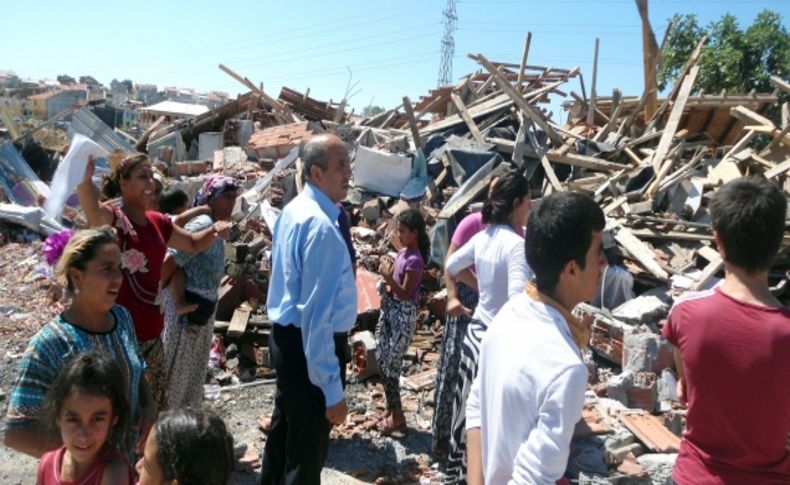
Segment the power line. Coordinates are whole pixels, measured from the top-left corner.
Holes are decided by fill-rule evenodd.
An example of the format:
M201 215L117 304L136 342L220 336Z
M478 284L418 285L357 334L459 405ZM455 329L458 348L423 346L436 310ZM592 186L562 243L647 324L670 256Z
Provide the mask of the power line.
M349 30L347 23L348 17L344 16L300 27L296 33L293 28L276 31L270 31L263 35L201 47L193 47L177 52L169 53L162 57L151 59L158 60L179 59L187 55L215 53L225 52L228 47L242 45L241 49L247 49L266 44L275 44L306 37L332 32ZM420 0L416 0L405 5L400 5L387 8L380 8L374 11L360 14L354 17L355 22L362 21L366 24L375 23L405 16L411 16L417 13L429 10L430 8L415 10L408 9L408 5L424 3ZM387 14L382 16L382 12L386 12L394 10L401 12L407 11L398 15ZM327 28L325 26L338 23L337 27ZM261 40L275 39L261 44Z

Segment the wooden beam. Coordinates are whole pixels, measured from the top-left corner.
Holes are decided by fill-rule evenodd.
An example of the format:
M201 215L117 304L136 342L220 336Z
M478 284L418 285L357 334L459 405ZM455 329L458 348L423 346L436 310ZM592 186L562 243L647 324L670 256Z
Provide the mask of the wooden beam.
M669 275L659 264L653 251L643 242L636 237L629 229L621 225L614 230L614 238L627 252L630 256L636 260L652 274L662 280L668 279Z
M531 145L538 154L538 158L554 191L559 192L564 191L564 189L556 175L546 155L546 149L538 144L537 140L530 126L527 126L522 119L522 128L525 132Z
M598 64L599 44L599 38L596 38L595 43L594 57L593 64L593 71L591 89L591 94L589 102L589 106L587 116L587 122L590 126L594 124L595 105L596 99L596 93L597 71Z
M790 170L790 157L788 159L771 169L765 172L764 176L768 179L774 178Z
M218 68L251 90L256 93L274 109L281 112L285 113L289 111L288 109L275 99L270 97L260 88L246 78L241 76L230 68L220 63Z
M613 89L612 102L614 106L611 116L609 120L604 127L599 130L597 134L593 137L593 141L604 141L616 123L619 118L623 103L621 102L622 94L619 89Z
M554 151L549 151L546 155L549 161L556 163L584 168L595 171L606 172L616 171L628 167L621 164L605 161L592 157L570 153L566 154L561 154Z
M473 138L480 143L486 143L479 130L476 124L470 115L466 107L460 97L456 93L451 93L451 100L458 110L460 116L468 127Z
M737 106L730 109L730 114L745 123L768 126L775 128L773 122L769 119L743 106Z
M650 24L648 10L648 0L636 0L636 2L642 24L642 39L644 80L645 104L644 118L646 125L656 111L657 97L658 92L656 67L657 65L658 47Z
M138 151L143 151L145 148L148 140L151 135L164 123L165 118L164 114L155 120L155 121L141 136L134 147Z
M227 335L231 337L239 337L244 334L251 314L251 309L245 305L243 305L234 311L230 324L227 331Z
M422 147L422 143L419 131L419 127L416 120L414 113L412 104L408 96L403 96L403 104L404 110L407 116L413 139L415 145L415 149L418 149Z
M682 116L686 101L687 101L699 71L699 65L694 65L684 79L678 94L678 98L672 108L669 119L665 127L660 140L653 157L652 162L655 171L659 172L665 157L670 147Z
M501 163L495 167L467 190L450 203L444 206L437 217L446 219L452 217L460 210L467 205L485 190L487 190L492 179L506 173L508 165Z
M724 261L717 253L717 257L710 261L708 265L704 268L698 279L692 286L691 291L698 291L717 273L724 267Z
M19 138L19 132L11 116L6 107L3 103L0 103L0 119L8 130L10 136L12 140Z
M519 73L518 75L516 89L521 93L525 72L524 72L527 60L530 47L532 34L528 31L525 43L525 45L519 69Z
M563 141L556 131L551 128L541 114L533 107L517 92L506 78L497 69L492 63L481 54L471 55L469 57L481 64L488 70L491 75L495 76L498 85L526 115L530 119L540 127L549 137L553 145L558 147L562 145Z
M707 33L698 43L691 55L684 65L669 95L662 103L656 111L647 126L645 131L648 131L655 127L659 120L678 94L679 91L682 87L682 82L686 77L693 65L695 65L707 40Z
M782 91L786 94L790 94L790 83L787 82L776 76L771 76L769 80L772 85L776 88Z

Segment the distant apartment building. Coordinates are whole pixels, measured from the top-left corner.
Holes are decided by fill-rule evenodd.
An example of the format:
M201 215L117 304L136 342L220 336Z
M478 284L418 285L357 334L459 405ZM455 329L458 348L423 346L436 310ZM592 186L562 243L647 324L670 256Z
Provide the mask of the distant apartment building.
M27 98L30 104L30 108L32 116L39 119L46 120L68 109L76 108L85 104L88 98L88 90L86 86L77 85L59 90L55 90L31 96Z
M170 101L164 101L154 105L139 109L138 125L142 128L147 128L157 120L160 116L164 116L166 124L178 120L194 118L209 111L208 107L203 105Z

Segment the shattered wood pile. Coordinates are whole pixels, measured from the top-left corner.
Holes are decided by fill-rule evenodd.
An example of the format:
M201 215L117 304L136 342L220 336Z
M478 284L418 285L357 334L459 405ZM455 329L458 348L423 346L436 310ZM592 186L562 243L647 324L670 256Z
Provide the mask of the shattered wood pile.
M671 465L683 427L684 411L676 401L671 347L659 334L672 301L683 292L711 287L722 274L723 263L714 246L707 203L721 184L747 174L760 174L788 190L790 163L790 111L788 82L773 77L774 93L694 93L699 49L695 51L665 99L625 96L617 90L608 98L595 95L595 76L588 92L578 67L568 69L528 65L529 35L520 64L496 62L479 53L468 56L481 66L454 86L443 86L367 119L354 118L346 112L348 92L339 103L320 101L284 86L277 99L224 65L219 67L250 90L236 99L197 117L168 124L161 119L138 137L108 127L86 107L75 114L68 135L84 134L109 150L146 151L166 175L166 185L184 189L192 198L208 173L221 172L238 177L244 184L233 214L234 228L225 248L227 274L220 287L209 383L224 385L273 378L268 347L271 324L265 309L273 225L280 211L302 188L297 146L312 135L330 130L355 147L354 186L344 204L352 219L351 234L357 254L358 321L351 340L353 376L359 383L377 375L374 333L380 305L378 267L381 259L399 250L393 216L408 206L420 207L430 228L432 250L419 301L418 329L404 360L404 401L410 427L429 432L446 296L441 286L445 253L456 224L472 210L478 210L491 180L511 166L527 173L535 199L552 192L575 191L594 197L608 218L604 241L610 264L604 272L596 299L576 309L594 320L587 359L590 370L590 396L574 440L568 472L582 482L593 475L643 478ZM24 139L22 155L10 141L0 146L0 191L9 204L0 206L3 243L33 241L60 227L60 222L45 218L37 204L46 196L48 179L29 168L36 154ZM382 387L372 379L346 425L333 432L343 438L381 439L372 416L384 407ZM787 285L790 262L783 254L769 276L775 293L783 302L790 300ZM567 98L568 123L559 127L544 107L550 95ZM73 199L63 215L67 226L85 225ZM427 462L402 474L411 478L432 475ZM42 173L56 165L57 153L43 153ZM20 301L19 315L33 315ZM578 80L581 95L569 86ZM779 112L781 123L770 118Z

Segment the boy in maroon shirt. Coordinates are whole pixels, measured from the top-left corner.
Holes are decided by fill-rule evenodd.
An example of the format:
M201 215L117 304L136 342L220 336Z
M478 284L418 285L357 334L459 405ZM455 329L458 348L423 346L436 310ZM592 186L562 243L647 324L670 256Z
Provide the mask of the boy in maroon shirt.
M688 296L675 304L663 329L664 336L676 347L675 356L681 398L688 401L687 425L673 474L674 481L679 484L790 484L790 453L787 448L790 423L790 311L769 292L767 275L781 244L785 227L787 199L778 188L765 179L750 177L735 180L723 186L713 198L710 207L715 240L720 254L725 262L725 280L714 289Z

